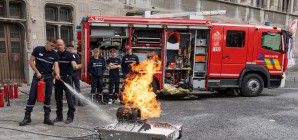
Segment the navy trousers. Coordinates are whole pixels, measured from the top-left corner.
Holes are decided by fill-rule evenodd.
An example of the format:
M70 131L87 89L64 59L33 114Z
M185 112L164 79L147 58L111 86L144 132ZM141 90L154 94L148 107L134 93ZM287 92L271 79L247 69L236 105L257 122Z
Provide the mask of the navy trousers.
M92 94L97 93L101 93L102 95L103 89L103 80L102 76L92 76L91 79L91 92ZM96 90L97 88L97 92Z
M115 93L119 93L120 78L119 77L117 78L109 78L109 98L115 99L116 97ZM113 90L115 87L115 92L113 92Z
M74 114L75 110L74 104L72 98L73 95L70 90L66 87L62 81L56 80L55 81L55 97L57 108L56 115L57 113L57 118L63 118L63 104L62 100L63 98L63 91L65 92L66 98L68 105L68 107L67 118L72 119L74 118ZM61 78L65 83L66 84L71 85L72 81L72 80L71 76L65 76Z
M45 99L44 104L44 112L47 113L51 112L51 99L53 83L53 76L52 78L51 74L45 74L44 76L43 74L44 80L46 83ZM27 102L26 108L25 111L31 113L33 110L33 108L36 102L37 94L37 85L39 80L38 79L36 76L37 75L34 75L32 80L30 89L29 98Z

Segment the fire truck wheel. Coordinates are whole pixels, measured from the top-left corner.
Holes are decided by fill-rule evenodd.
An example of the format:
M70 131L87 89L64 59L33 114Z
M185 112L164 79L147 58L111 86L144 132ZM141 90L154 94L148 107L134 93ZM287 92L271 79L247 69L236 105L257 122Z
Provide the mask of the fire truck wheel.
M261 93L264 87L264 82L263 80L259 75L255 74L249 74L245 76L242 83L241 88L241 95L248 97L252 97L259 96Z
M157 93L157 89L158 91L157 87L158 89L157 83L154 79L151 84L152 89L153 87L153 91L158 97L159 95L159 93Z

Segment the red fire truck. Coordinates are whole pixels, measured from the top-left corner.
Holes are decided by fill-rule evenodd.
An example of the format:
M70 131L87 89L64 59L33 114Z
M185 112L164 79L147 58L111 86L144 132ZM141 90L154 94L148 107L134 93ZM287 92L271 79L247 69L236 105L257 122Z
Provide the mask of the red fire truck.
M160 71L155 74L152 86L155 93L160 94L167 94L164 88L169 85L177 89L181 88L190 90L192 94L206 92L227 92L234 91L244 96L259 96L264 88L274 88L279 86L287 67L287 57L286 53L289 35L287 31L277 27L263 25L247 24L219 23L208 20L204 20L180 18L150 18L127 16L89 16L83 18L81 24L78 29L78 53L84 65L80 74L81 80L90 83L90 78L87 71L87 67L93 48L100 48L103 52L103 57L108 58L110 48L116 48L119 52L119 58L125 55L124 45L131 45L134 53L139 57L140 61L147 59L147 55L153 51L157 53L161 59L162 67ZM103 80L107 83L107 71ZM177 95L186 95L182 92L177 92Z

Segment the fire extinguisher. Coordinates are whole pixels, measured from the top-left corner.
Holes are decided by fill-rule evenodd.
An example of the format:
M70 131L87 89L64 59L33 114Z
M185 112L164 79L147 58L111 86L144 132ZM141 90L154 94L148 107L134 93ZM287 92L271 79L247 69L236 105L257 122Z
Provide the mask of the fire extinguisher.
M18 87L17 83L14 83L14 98L18 98Z
M4 97L7 101L8 95L8 88L7 84L4 84L4 88L3 86L4 90Z
M4 107L5 103L4 105L4 95L1 91L0 94L0 107Z
M9 98L12 99L14 98L14 91L13 84L9 84L9 95L10 93Z
M0 88L0 107L4 107L5 103L4 105L4 89Z
M45 96L46 82L44 80L40 80L38 81L37 90L37 102L44 102L45 100Z

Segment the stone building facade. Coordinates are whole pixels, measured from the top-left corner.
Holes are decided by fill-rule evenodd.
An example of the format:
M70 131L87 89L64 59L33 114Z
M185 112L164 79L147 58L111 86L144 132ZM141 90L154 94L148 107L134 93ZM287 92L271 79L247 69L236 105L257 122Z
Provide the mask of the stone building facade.
M17 82L30 83L33 73L28 63L31 53L35 47L44 45L47 37L52 36L64 39L66 43L71 43L76 44L76 33L75 28L80 22L82 18L88 15L125 15L128 11L147 10L159 11L159 13L184 12L206 11L217 10L227 10L225 15L212 16L204 17L219 22L259 23L268 21L273 25L281 27L288 28L289 23L294 19L298 18L298 0L0 0L0 83L7 83L11 81Z

